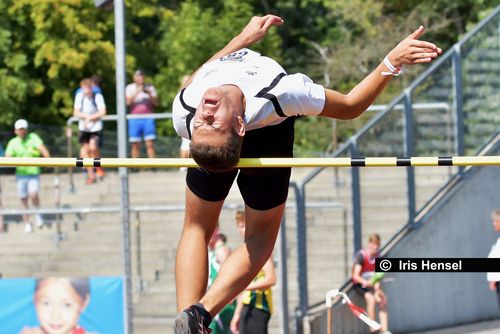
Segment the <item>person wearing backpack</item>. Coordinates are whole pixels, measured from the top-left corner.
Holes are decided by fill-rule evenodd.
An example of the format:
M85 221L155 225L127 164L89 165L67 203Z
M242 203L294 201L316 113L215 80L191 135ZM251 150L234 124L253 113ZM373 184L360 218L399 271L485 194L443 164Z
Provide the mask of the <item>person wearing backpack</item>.
M102 117L106 115L106 107L102 93L94 93L92 89L92 83L90 79L83 79L80 83L81 91L76 94L74 105L74 116L80 118L79 125L79 141L81 145L80 157L85 158L95 158L100 157L100 149L102 142L102 136L103 126ZM97 168L95 172L93 167L87 167L87 175L86 184L93 184L96 179L96 175L101 178L104 176L104 171L101 167Z

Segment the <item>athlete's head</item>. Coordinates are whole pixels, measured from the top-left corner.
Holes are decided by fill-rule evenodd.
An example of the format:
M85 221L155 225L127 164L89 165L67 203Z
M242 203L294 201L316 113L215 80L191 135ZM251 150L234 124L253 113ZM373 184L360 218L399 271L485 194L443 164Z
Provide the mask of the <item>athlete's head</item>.
M245 221L245 212L242 210L238 210L236 213L235 218L236 224L238 231L238 232L243 239L245 235L246 224Z
M193 158L200 166L208 170L215 171L223 171L233 168L239 161L245 130L243 119L243 114L245 103L243 94L238 87L231 85L225 85L217 87L209 88L204 94L194 116L194 126L190 151Z
M496 232L500 232L500 208L498 208L494 210L493 211L491 215L491 216L493 227Z
M374 233L369 236L368 243L366 248L369 253L372 257L377 255L379 251L380 245L381 243L379 234Z
M87 78L80 81L80 87L81 87L83 92L85 95L90 97L92 94L92 81L89 79Z

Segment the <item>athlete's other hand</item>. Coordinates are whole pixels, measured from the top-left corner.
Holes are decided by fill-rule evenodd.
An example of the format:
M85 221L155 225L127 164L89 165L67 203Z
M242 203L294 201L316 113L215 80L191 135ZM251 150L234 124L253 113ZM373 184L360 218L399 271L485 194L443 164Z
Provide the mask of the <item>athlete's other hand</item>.
M496 289L496 283L498 283L494 281L490 281L489 284L489 286L490 290L495 291Z
M424 32L424 27L422 25L398 44L395 48L391 50L387 56L392 65L399 68L402 65L409 65L423 63L429 63L435 58L442 54L442 50L434 44L426 41L419 40L419 38Z
M230 329L232 334L239 334L239 326L240 316L236 314L234 314L232 319L230 323Z
M247 24L239 35L240 38L249 46L254 43L260 41L267 33L270 27L274 25L281 25L285 22L280 16L269 14L262 17L257 16L253 16L249 23Z

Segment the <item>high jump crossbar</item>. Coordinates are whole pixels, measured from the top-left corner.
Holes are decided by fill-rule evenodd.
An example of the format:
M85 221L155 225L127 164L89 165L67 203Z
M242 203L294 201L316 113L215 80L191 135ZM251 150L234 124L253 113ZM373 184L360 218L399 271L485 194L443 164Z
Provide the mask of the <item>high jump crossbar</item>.
M416 167L427 166L500 166L500 156L455 156L453 157L388 157L332 158L241 158L236 168L294 167L404 167L412 166ZM152 159L142 158L37 158L3 157L0 161L0 167L34 166L45 167L94 167L115 168L119 167L142 168L165 168L198 167L195 161L189 158L156 158Z

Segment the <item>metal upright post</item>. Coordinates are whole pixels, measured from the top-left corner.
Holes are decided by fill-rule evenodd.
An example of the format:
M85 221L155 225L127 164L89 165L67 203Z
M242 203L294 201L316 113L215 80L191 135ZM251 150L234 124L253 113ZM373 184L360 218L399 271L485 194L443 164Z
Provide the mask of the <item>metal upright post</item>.
M281 291L280 308L281 330L281 334L289 334L289 323L288 300L288 287L287 280L288 276L287 265L287 253L286 230L286 219L284 213L282 220L279 233L278 240L279 265L278 268L278 284Z
M407 157L412 157L414 152L413 147L413 114L411 94L411 90L406 90L404 94L404 126L403 130L404 142L404 155ZM408 207L408 222L413 223L416 213L416 203L415 176L413 167L410 166L406 168L407 170L407 185Z
M353 221L353 229L354 249L358 250L362 248L362 230L361 205L360 184L359 167L351 167L351 183L352 199ZM358 157L358 152L357 143L356 139L353 139L350 146L351 155L352 159Z
M126 114L125 91L125 18L124 0L114 0L115 29L115 46L116 68L116 101L118 121L118 158L127 158ZM130 218L128 173L127 168L119 167L119 175L121 183L121 198L120 207L123 230L124 274L125 278L126 304L127 333L133 334L132 282L131 253L130 228Z
M299 304L296 310L296 333L299 334L303 333L302 322L302 317L306 314L308 306L308 291L307 268L307 230L306 223L305 200L305 194L304 185L291 182L290 185L295 189L297 232L298 262L298 268L297 275L299 291Z
M462 64L461 47L459 43L454 46L454 51L452 57L453 79L453 98L455 113L455 154L460 156L464 155L464 124L463 101L462 71ZM459 171L463 171L464 167L459 167Z

